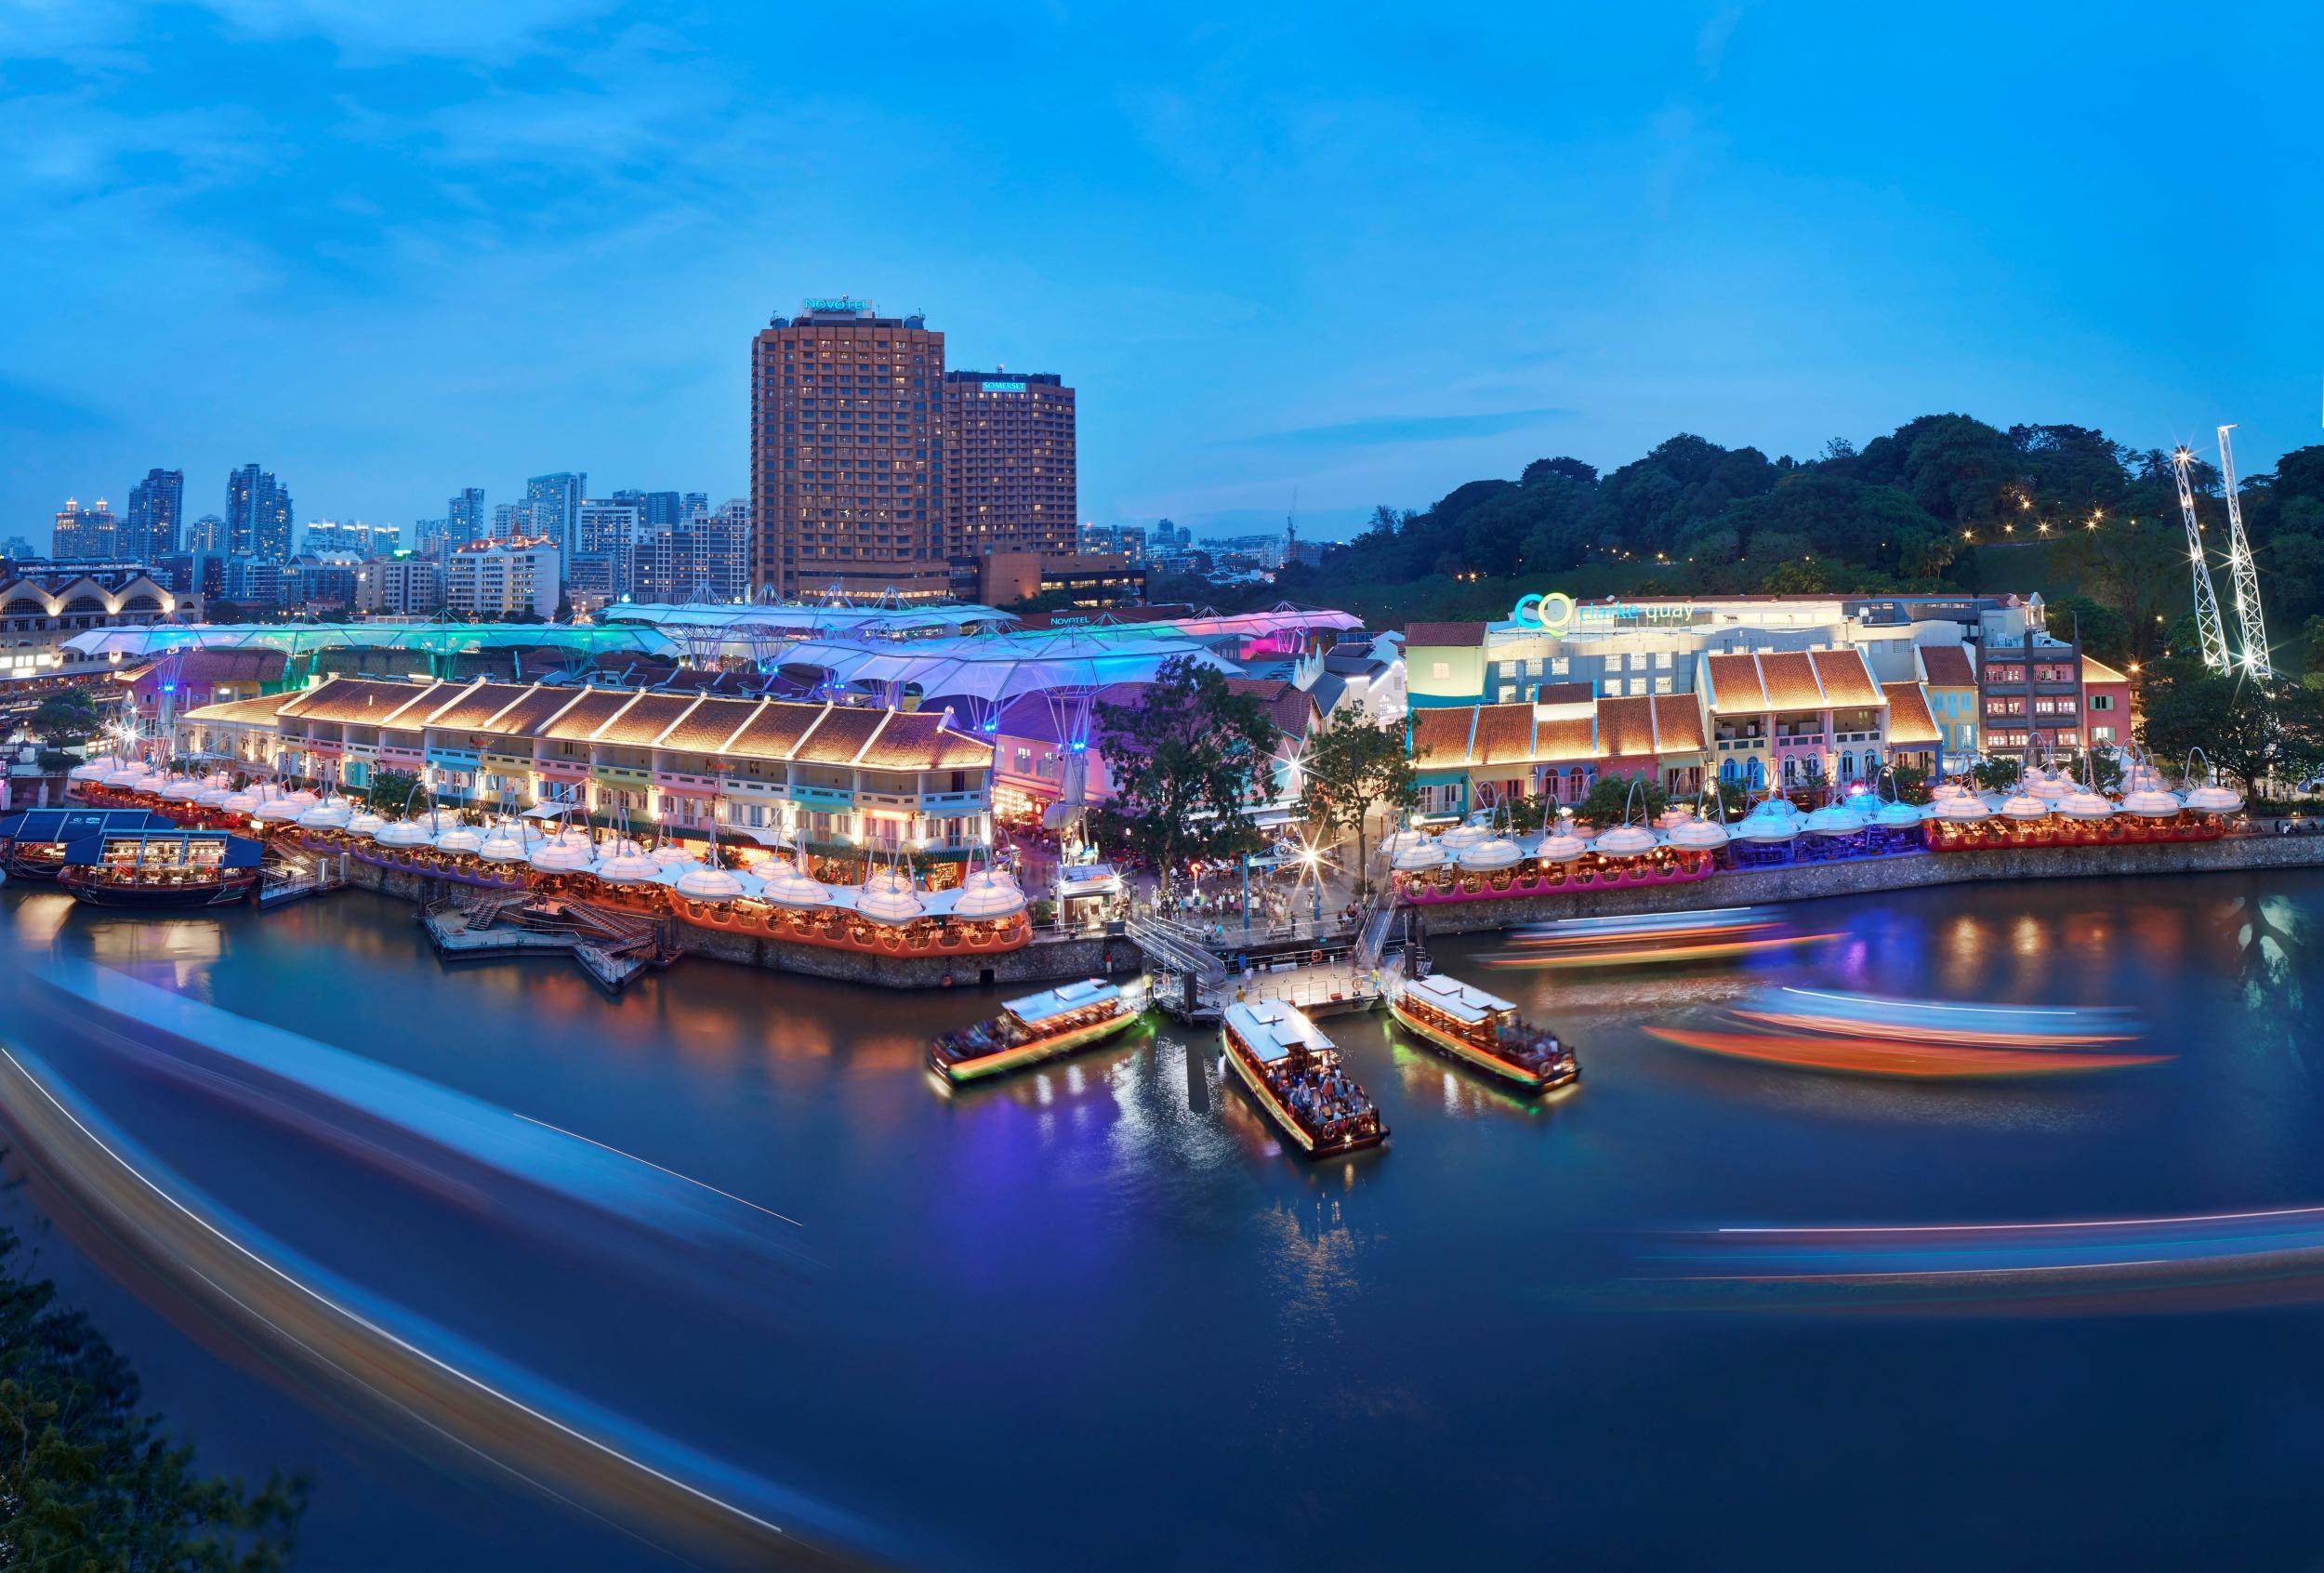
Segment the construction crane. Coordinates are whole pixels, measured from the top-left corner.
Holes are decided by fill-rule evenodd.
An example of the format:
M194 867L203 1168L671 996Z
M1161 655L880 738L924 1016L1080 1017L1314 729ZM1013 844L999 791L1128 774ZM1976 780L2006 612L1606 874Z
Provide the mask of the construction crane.
M2232 423L2217 428L2222 465L2223 482L2230 530L2228 554L2239 626L2240 663L2247 675L2263 679L2274 678L2260 595L2256 566L2241 520L2230 439Z
M2225 675L2230 665L2224 627L2198 522L2190 476L2192 455L2184 445L2173 452L2172 462L2187 539L2194 607L2200 639L2202 661L2207 668Z

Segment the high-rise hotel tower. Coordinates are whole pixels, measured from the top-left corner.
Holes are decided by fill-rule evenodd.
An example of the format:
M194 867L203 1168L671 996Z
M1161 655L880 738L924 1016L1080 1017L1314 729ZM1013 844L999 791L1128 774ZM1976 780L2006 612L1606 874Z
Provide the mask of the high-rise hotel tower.
M957 562L1006 551L1069 555L1077 549L1076 393L1055 374L950 371L943 384L946 553Z
M750 583L789 598L835 587L855 596L892 593L905 600L934 599L948 593L942 424L944 339L918 316L880 317L865 300L810 297L795 318L777 317L753 339Z

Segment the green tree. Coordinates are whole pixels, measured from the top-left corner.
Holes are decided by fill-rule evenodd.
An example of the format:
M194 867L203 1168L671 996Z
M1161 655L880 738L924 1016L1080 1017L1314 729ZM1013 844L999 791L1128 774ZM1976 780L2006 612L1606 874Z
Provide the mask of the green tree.
M2255 798L2271 777L2299 780L2315 773L2324 747L2324 694L2292 685L2274 689L2248 679L2212 673L2182 656L2149 669L2142 695L2141 740L2155 756L2183 764L2199 747L2207 760Z
M2086 651L2104 661L2116 664L2131 659L2130 628L2128 618L2118 607L2104 605L2084 595L2069 594L2048 600L2046 606L2047 626L2054 637L2070 639L2078 634Z
M1263 840L1248 814L1255 786L1272 768L1274 730L1254 699L1231 692L1222 674L1188 657L1167 662L1134 704L1098 704L1101 752L1116 789L1115 804L1095 817L1102 840L1128 845L1159 870L1166 894L1178 865L1189 860L1235 856L1258 850Z
M190 1573L272 1573L288 1566L308 1488L303 1480L273 1477L255 1492L235 1480L197 1474L192 1450L162 1435L157 1417L141 1412L136 1374L85 1317L57 1305L52 1285L20 1276L20 1242L12 1232L0 1230L0 1561L12 1567L83 1570L183 1569Z
M1622 822L1626 813L1642 813L1649 821L1662 814L1668 807L1668 795L1655 779L1617 776L1599 777L1577 811L1578 817L1602 828ZM1632 786L1639 788L1633 797Z
M414 773L386 768L376 768L372 773L365 798L374 812L390 814L400 813L419 783L419 777Z
M1910 765L1895 765L1890 773L1898 801L1912 804L1925 804L1931 800L1930 773Z
M2020 779L2022 769L2018 759L2007 756L1993 756L1976 761L1970 772L1973 781L1980 789L1989 792L2006 791L2014 787Z
M30 725L37 737L58 750L85 741L96 733L99 724L99 709L92 694L86 689L74 687L45 697L33 712Z
M1341 707L1323 729L1311 735L1302 762L1302 785L1298 806L1309 822L1335 840L1352 829L1359 844L1356 866L1360 887L1367 870L1367 822L1373 808L1409 809L1418 800L1417 773L1406 750L1403 727L1374 723L1350 707Z

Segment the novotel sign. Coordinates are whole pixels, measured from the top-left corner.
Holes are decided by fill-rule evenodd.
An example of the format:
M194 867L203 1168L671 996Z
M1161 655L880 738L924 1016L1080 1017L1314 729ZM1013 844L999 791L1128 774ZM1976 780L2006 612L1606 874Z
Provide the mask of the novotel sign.
M870 301L846 297L806 297L802 303L803 313L862 313L871 311Z
M1558 633L1663 625L1684 625L1691 622L1696 612L1691 601L1680 601L1579 602L1564 591L1523 596L1513 608L1511 619L1520 627Z

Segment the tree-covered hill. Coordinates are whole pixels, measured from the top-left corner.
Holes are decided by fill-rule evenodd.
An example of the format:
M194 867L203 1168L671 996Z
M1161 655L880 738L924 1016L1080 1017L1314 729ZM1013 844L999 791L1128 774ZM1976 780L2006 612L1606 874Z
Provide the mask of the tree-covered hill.
M2094 429L2067 425L1991 426L1962 414L1924 415L1858 447L1841 438L1806 461L1680 434L1608 474L1571 456L1537 459L1516 478L1470 481L1419 512L1381 507L1355 541L1327 549L1320 566L1287 569L1269 594L1344 604L1387 627L1414 616L1502 615L1518 590L1678 594L1955 589L2041 591L2101 654L2130 660L2156 655L2189 603L2184 535L2168 452L2129 448ZM2241 477L2239 496L2279 657L2298 663L2304 623L2324 612L2324 445L2288 453L2273 472ZM2225 552L2225 520L2217 469L2197 461L2198 511L2216 551ZM2212 570L2224 599L2230 594L2223 556Z

